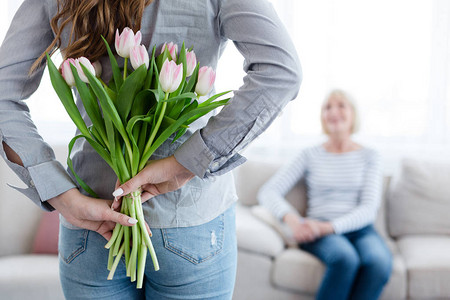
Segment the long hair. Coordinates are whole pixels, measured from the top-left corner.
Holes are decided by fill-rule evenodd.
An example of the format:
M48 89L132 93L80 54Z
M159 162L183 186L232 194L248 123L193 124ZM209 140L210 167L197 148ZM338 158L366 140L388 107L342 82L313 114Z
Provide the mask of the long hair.
M63 59L84 56L93 61L97 60L106 53L106 47L100 36L103 36L111 45L114 39L116 29L121 30L126 27L130 27L135 32L140 29L143 12L145 7L154 0L57 0L58 4L58 9L57 13L51 20L51 27L55 33L55 37L53 41L39 58L35 61L30 70L30 74L41 65L46 53L51 55L61 47L61 34L66 26L70 26L70 34L68 44L66 48L62 50Z

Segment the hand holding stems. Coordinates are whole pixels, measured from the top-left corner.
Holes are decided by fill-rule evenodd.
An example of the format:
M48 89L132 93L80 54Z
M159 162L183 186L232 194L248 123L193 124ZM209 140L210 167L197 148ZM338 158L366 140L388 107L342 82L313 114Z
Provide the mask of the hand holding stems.
M292 230L294 237L297 242L302 243L312 242L321 237L334 233L334 230L330 222L326 222L309 219L308 218L304 219L300 218L297 214L292 213L288 213L283 217L283 221L288 225L288 227Z
M107 240L111 239L112 231L117 223L129 227L137 223L137 220L125 215L110 209L111 200L106 200L93 198L83 195L75 188L67 191L58 196L53 198L48 201L68 222L76 226L98 232L101 235Z
M47 201L73 225L98 232L100 234L108 241L111 237L113 228L115 227L115 223L119 223L125 226L132 226L138 221L128 216L111 210L109 207L112 201L92 198L82 195L77 189L73 188ZM17 153L4 142L1 143L8 159L17 164L23 166L23 162Z
M195 176L192 172L187 169L177 161L173 155L165 158L149 162L145 168L134 177L117 188L113 195L116 197L120 197L128 194L140 188L142 189L142 193L141 198L143 203L155 196L179 189ZM120 205L120 201L114 202L112 207L115 209Z

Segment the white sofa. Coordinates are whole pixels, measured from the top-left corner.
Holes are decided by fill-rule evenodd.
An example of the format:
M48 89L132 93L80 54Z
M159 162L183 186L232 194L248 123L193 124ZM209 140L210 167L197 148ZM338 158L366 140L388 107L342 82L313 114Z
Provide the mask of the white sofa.
M403 166L403 175L392 185L387 178L385 187L386 193L377 221L377 228L384 237L394 255L393 274L383 294L382 299L450 299L450 165L433 164L407 160ZM324 269L320 262L310 255L298 249L283 233L283 229L271 218L270 214L256 204L256 191L275 171L280 165L249 161L235 171L237 188L240 199L237 211L238 267L234 300L312 299L321 279ZM24 186L0 158L0 299L43 299L47 300L64 299L59 281L57 256L31 254L32 243L42 214L39 208L21 194L6 186L6 182L18 186ZM304 187L299 183L287 197L300 211L304 211L306 201ZM66 146L56 147L57 158L63 163L66 159Z
M381 298L394 300L405 299L450 299L450 165L409 160L405 160L402 165L402 171L399 178L385 178L383 203L379 210L376 227L387 243L393 255L393 270L391 278L384 290ZM323 264L313 256L299 249L286 233L285 228L265 209L257 204L256 195L258 189L281 165L250 161L238 168L235 172L236 182L240 199L237 212L238 266L234 300L248 300L253 299L264 300L313 299L324 272ZM303 183L299 183L286 197L300 212L304 212L306 205L306 195Z

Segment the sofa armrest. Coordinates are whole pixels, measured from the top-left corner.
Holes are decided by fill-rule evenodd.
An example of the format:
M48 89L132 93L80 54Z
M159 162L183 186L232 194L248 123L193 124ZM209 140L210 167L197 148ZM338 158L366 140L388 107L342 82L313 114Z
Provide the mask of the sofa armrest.
M274 257L285 249L285 245L283 239L277 231L276 231L269 225L254 216L249 207L238 204L236 211L236 231L238 248L251 252Z
M251 206L251 213L260 220L274 229L282 238L285 244L290 248L298 248L298 243L296 242L290 229L287 225L281 222L276 218L275 218L269 210L264 207L259 205Z

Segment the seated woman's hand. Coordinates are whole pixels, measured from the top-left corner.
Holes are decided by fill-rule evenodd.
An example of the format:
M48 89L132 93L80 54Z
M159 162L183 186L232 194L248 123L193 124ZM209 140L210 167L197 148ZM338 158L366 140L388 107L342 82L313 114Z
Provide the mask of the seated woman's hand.
M299 243L303 243L310 242L314 241L317 237L319 233L318 232L318 228L316 228L314 223L309 222L309 220L303 219L296 214L292 213L288 213L284 216L283 220L288 226L291 230L295 239Z
M172 156L158 160L152 161L140 172L134 177L117 188L113 195L116 197L120 197L128 194L140 188L142 189L142 194L141 198L143 202L146 201L155 196L179 189L195 176L195 175L178 162L173 155ZM120 205L119 201L113 204L114 209Z
M93 198L83 195L76 189L71 189L60 195L47 201L68 221L68 222L76 226L98 232L100 234L107 240L111 239L112 232L117 222L125 226L131 226L137 223L138 221L128 216L115 211L110 208L112 200L106 200Z
M334 229L331 223L329 222L320 221L311 219L308 219L306 222L310 224L311 227L315 228L315 230L317 233L317 237L323 237L334 233Z

